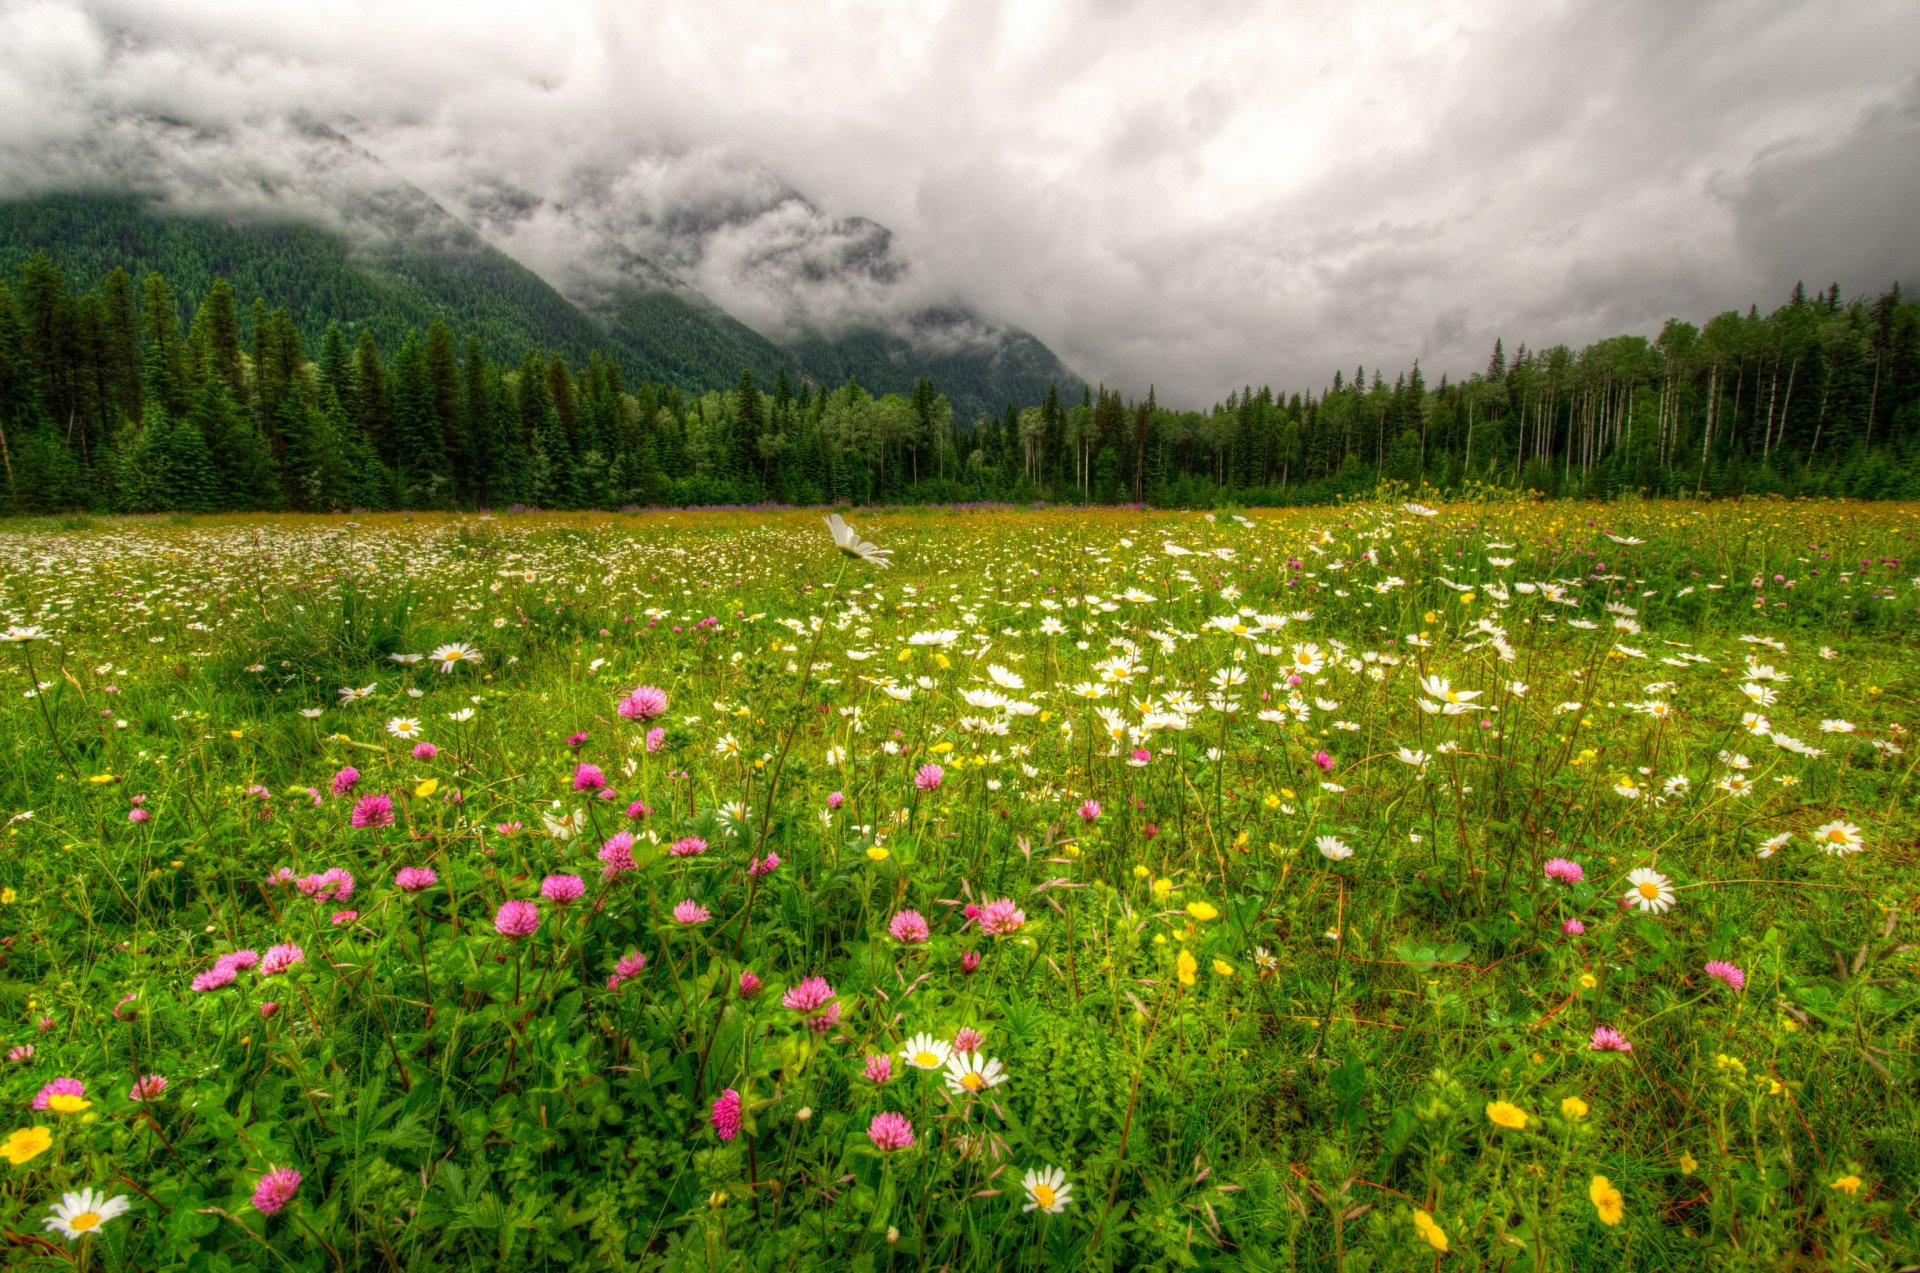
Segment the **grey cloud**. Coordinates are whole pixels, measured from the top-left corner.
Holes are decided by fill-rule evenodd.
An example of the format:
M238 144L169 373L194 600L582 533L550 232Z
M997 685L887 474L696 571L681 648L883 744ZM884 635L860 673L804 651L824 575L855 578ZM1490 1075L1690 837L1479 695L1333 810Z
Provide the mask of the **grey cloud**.
M1088 378L1177 402L1209 402L1242 383L1309 388L1358 363L1397 370L1417 355L1431 380L1482 368L1493 339L1578 342L1781 298L1795 277L1875 290L1896 276L1920 286L1909 222L1916 197L1920 37L1902 0L1819 7L1782 0L1395 3L1371 0L1174 5L1084 0L849 4L832 12L738 0L644 6L585 0L541 11L499 3L266 7L238 0L0 0L0 193L88 182L134 183L184 206L285 210L371 234L413 183L571 295L591 300L622 278L693 287L770 334L876 320L935 339L914 317L959 306L1030 329ZM979 335L964 324L936 329L947 342Z

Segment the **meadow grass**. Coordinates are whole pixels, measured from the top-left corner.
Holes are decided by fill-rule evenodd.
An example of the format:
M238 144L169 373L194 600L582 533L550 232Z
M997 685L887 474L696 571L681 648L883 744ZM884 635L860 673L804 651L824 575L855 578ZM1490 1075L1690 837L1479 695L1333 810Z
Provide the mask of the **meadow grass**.
M838 552L818 513L751 510L613 515L99 518L0 525L0 886L3 1045L0 1220L13 1263L122 1269L591 1268L1896 1269L1920 1252L1915 963L1917 506L1812 502L1421 505L1385 500L1242 517L1108 510L926 510L853 516L892 565Z

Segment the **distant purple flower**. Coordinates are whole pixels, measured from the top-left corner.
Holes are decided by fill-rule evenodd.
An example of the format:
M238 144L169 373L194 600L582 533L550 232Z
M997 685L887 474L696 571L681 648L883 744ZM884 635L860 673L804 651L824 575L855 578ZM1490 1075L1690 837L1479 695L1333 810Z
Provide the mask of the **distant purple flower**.
M580 898L584 893L584 883L580 876L569 874L554 874L544 878L541 885L540 892L543 898L559 906L564 906Z
M1569 936L1579 936L1585 934L1586 928L1583 922L1576 918L1569 918L1562 923L1561 928L1562 933Z
M263 976L274 976L305 961L304 953L298 945L291 943L282 943L269 948L261 962L260 969Z
M263 1215L272 1215L283 1209L288 1202L292 1200L302 1180L301 1173L290 1168L279 1168L268 1171L259 1182L252 1198L253 1207Z
M582 792L595 793L604 790L608 785L600 766L588 763L580 763L576 768L572 784L574 790Z
M762 988L762 981L752 970L745 970L740 975L738 982L738 990L741 998L754 998Z
M502 903L496 911L494 926L499 934L511 940L516 940L529 935L537 930L540 920L538 908L535 903L522 899L512 899Z
M1331 772L1334 767L1334 758L1324 750L1320 750L1313 756L1313 763L1324 771Z
M971 1053L978 1052L983 1041L983 1037L980 1031L970 1027L963 1027L956 1033L953 1045L953 1050L958 1053Z
M1100 817L1102 810L1100 803L1089 798L1081 804L1077 810L1078 815L1082 820L1090 823L1095 821Z
M689 836L676 841L669 847L669 856L678 858L696 856L704 853L708 846L706 841L698 836Z
M1594 1027L1590 1041L1590 1049L1596 1051L1630 1052L1633 1047L1617 1029L1603 1025Z
M647 962L646 956L638 951L630 951L616 963L615 974L623 979L634 976L645 969Z
M747 873L751 878L769 874L779 867L781 860L778 854L770 852L764 858L751 861L747 869Z
M260 954L249 948L243 948L222 956L216 961L238 971L252 969L260 963Z
M632 853L633 838L630 833L622 831L609 838L602 846L598 853L598 858L604 865L603 876L607 877L636 870L637 866Z
M837 810L842 807L845 798L843 792L835 790L827 798L827 805L830 810Z
M735 1089L727 1088L713 1102L710 1110L709 1119L718 1137L724 1141L732 1141L740 1134L742 1123L742 1104L740 1095Z
M359 918L359 912L355 909L345 909L333 913L330 918L333 925L338 926L353 922Z
M782 1005L793 1011L804 1012L814 1011L835 998L835 991L823 977L813 976L803 980L784 994L782 998Z
M128 811L127 820L136 824L144 823L150 820L153 816L151 811L143 807L134 807Z
M415 745L412 751L413 758L419 761L428 761L434 759L438 753L437 747L430 742L423 742Z
M963 953L960 960L962 974L970 976L978 970L982 959L978 951L968 950Z
M1739 967L1728 961L1715 960L1705 963L1704 970L1707 975L1723 982L1732 989L1736 991L1742 990L1746 982L1746 975Z
M874 1116L867 1133L871 1142L879 1149L890 1152L911 1147L914 1143L914 1135L911 1123L903 1114L891 1111L884 1111Z
M649 730L645 737L645 750L647 754L652 754L660 750L664 745L666 736L663 728L656 727Z
M391 825L394 820L392 801L386 793L377 793L360 798L356 803L351 815L351 826L357 829L381 829Z
M890 1053L877 1053L867 1055L863 1070L863 1077L874 1084L883 1084L891 1080L892 1074L892 1059Z
M1555 857L1547 861L1544 866L1544 876L1548 880L1571 884L1580 882L1584 876L1583 868L1576 862L1567 859Z
M163 1094L168 1085L168 1080L159 1074L150 1074L136 1080L129 1091L128 1100L135 1102L144 1102L156 1100Z
M336 796L343 796L349 793L357 783L361 775L357 768L349 765L336 772L331 781L331 791Z
M667 710L668 700L665 691L653 686L643 685L632 690L618 705L618 714L627 719L650 720L661 715Z
M568 736L565 741L568 747L576 750L585 745L589 739L589 735L583 731L579 731Z
M920 767L914 778L915 786L922 791L935 791L942 785L944 778L944 771L940 765L930 763Z
M409 894L418 893L434 886L437 882L437 874L433 869L425 867L405 867L397 873L395 883L400 890Z
M635 800L627 806L625 813L630 820L641 820L650 816L653 811L651 806L640 800Z
M930 928L924 917L916 910L905 910L894 915L889 924L889 933L895 940L910 944L924 943L930 936Z
M706 922L712 918L710 910L689 898L677 904L674 908L672 914L675 921L682 925L695 925Z
M304 877L296 881L296 886L301 893L316 902L345 901L350 898L355 890L356 884L354 877L344 869L336 867L323 872Z
M1017 931L1025 922L1026 917L1011 899L1000 899L986 904L980 911L979 920L982 931L991 935L1006 935Z

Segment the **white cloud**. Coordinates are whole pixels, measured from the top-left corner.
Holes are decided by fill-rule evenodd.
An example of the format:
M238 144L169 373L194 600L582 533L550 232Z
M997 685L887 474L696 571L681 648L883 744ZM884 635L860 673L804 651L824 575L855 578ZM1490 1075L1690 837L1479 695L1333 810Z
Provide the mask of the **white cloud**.
M259 202L375 177L303 157L294 113L345 133L544 272L583 288L623 251L649 255L754 324L903 314L948 297L1032 330L1087 377L1178 402L1207 402L1244 382L1308 388L1357 363L1397 369L1419 356L1430 377L1482 367L1493 338L1581 341L1782 297L1796 277L1875 290L1915 263L1907 225L1912 168L1887 154L1914 137L1911 79L1920 39L1901 0L1821 7L1774 0L1690 4L1571 2L1125 4L1102 0L772 5L736 0L661 5L456 3L266 6L234 0L44 0L0 7L0 191L180 168L176 197ZM886 246L860 216L894 232Z

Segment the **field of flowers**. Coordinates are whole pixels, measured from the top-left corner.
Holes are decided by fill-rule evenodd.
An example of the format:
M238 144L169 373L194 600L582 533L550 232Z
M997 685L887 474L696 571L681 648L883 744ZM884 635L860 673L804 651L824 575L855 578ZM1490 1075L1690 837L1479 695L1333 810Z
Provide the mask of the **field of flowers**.
M599 1268L1890 1269L1920 1254L1920 988L1913 945L1920 819L1913 739L1920 675L1920 507L1829 503L1416 504L1398 500L1243 517L1101 510L856 512L853 531L806 512L111 520L0 525L0 1051L0 1228L10 1266L118 1269Z

